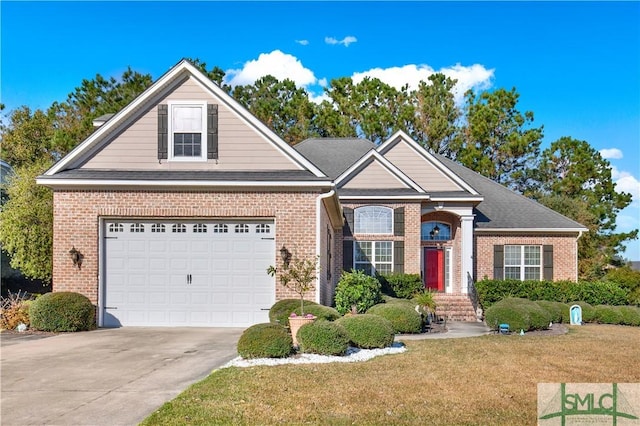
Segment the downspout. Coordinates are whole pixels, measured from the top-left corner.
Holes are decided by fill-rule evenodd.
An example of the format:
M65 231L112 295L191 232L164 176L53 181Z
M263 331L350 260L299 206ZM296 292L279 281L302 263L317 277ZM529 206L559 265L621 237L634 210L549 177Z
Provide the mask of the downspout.
M578 241L581 237L584 231L580 230L576 239L576 247L575 266L576 275L575 278L575 282L578 282L579 278L579 268L578 249Z
M318 259L322 259L321 246L321 238L323 237L323 233L321 227L321 218L322 220L321 209L323 200L336 196L336 192L335 189L331 189L329 192L319 195L316 199L316 255ZM320 261L316 271L316 293L315 302L320 304L320 282L321 274Z

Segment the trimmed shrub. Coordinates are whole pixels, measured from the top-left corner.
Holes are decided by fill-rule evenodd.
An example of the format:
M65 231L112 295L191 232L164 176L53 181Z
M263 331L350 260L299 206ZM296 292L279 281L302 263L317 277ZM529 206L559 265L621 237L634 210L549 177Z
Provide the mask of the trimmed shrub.
M31 305L29 309L29 314L32 328L43 331L62 332L70 332L91 330L95 328L95 308L87 297L81 294L73 292L54 292L44 294L36 299Z
M625 325L636 326L640 326L640 308L633 306L620 306L619 309L622 317L621 324Z
M563 318L565 315L568 319L569 313L569 307L565 304L559 302L555 302L549 301L542 300L534 302L545 310L550 315L551 319L554 323L559 323L563 322Z
M595 311L592 305L588 303L579 301L580 302L573 302L566 303L570 310L570 307L577 304L577 305L581 306L582 310L582 321L586 323L587 322L592 322L594 319ZM563 322L569 324L570 324L570 313L570 311L563 312Z
M393 328L396 333L420 333L422 330L422 320L421 315L412 308L404 304L396 303L387 304L386 302L372 307L366 312L369 314L378 315L388 320L392 323Z
M255 358L281 358L289 356L292 352L292 347L293 343L292 338L285 326L275 323L263 323L251 326L245 330L238 341L237 348L239 355L246 359Z
M318 320L334 321L341 317L340 313L334 308L318 304L308 305L308 307L305 303L305 308L304 310L305 314L311 314L317 317ZM301 315L301 311L299 305L294 311L297 315Z
M394 340L394 331L393 326L390 321L378 315L363 314L359 315L348 315L336 320L336 323L342 325L347 331L351 344L355 347L364 349L383 348L391 346Z
M419 274L394 273L392 274L380 275L378 278L381 283L383 291L390 296L405 299L410 299L417 293L424 289L424 284Z
M275 303L269 310L269 320L273 323L277 323L288 326L288 318L293 311L300 315L300 299L284 299ZM305 300L304 303L305 313L307 313L307 308L318 304L312 301Z
M323 320L317 320L312 323L306 324L301 327L296 335L302 352L336 356L343 355L346 353L350 341L346 329L341 325L334 322Z
M597 323L606 324L613 324L615 325L622 324L623 316L618 307L614 306L603 305L599 305L594 307L594 317L593 321Z
M506 298L490 306L485 312L485 323L492 329L497 330L501 324L509 324L509 331L524 330L528 330L529 324L528 315L515 300L514 298Z
M545 300L566 303L575 300L581 300L593 305L603 304L612 305L626 305L630 291L613 282L598 282L546 281L493 280L483 280L476 283L476 288L480 302L485 310L497 302L507 297L526 298L530 300Z
M372 306L381 301L381 286L379 281L375 278L367 275L360 271L354 271L350 272L343 272L336 288L335 299L336 310L343 315L352 310L352 306L356 307L358 313L364 313Z
M485 313L485 320L488 326L496 330L503 323L509 324L510 331L546 329L551 321L551 315L540 306L533 302L526 299L516 298L506 298L491 306Z

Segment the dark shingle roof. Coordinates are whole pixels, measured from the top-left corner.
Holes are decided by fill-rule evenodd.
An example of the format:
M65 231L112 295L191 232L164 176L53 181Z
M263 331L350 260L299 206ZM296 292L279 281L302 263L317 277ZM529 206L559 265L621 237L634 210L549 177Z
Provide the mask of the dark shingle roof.
M375 149L375 144L369 140L356 138L313 138L302 141L294 146L295 149L313 163L333 180L339 176L370 150Z
M576 230L585 229L582 225L542 205L511 190L459 164L440 155L436 155L437 159L465 181L484 197L484 201L477 205L475 223L478 229L566 229Z

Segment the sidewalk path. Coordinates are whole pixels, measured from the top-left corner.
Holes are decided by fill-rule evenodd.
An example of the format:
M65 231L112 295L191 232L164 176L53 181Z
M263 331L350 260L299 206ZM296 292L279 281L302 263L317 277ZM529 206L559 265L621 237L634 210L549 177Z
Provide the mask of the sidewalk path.
M490 333L490 329L482 322L462 322L452 321L447 323L447 327L448 331L443 333L402 334L404 335L396 335L396 341L409 340L440 339L475 337L485 335Z

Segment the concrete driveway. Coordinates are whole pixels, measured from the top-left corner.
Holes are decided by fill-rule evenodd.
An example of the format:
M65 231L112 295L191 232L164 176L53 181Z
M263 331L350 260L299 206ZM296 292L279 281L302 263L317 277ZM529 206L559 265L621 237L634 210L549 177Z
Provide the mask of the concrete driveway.
M243 330L238 328L169 328L125 327L117 329L100 329L93 331L55 335L51 337L17 340L11 336L2 335L1 360L1 414L0 421L2 425L133 425L140 422L165 402L171 400L190 385L206 377L211 371L237 356L236 347L237 341Z

